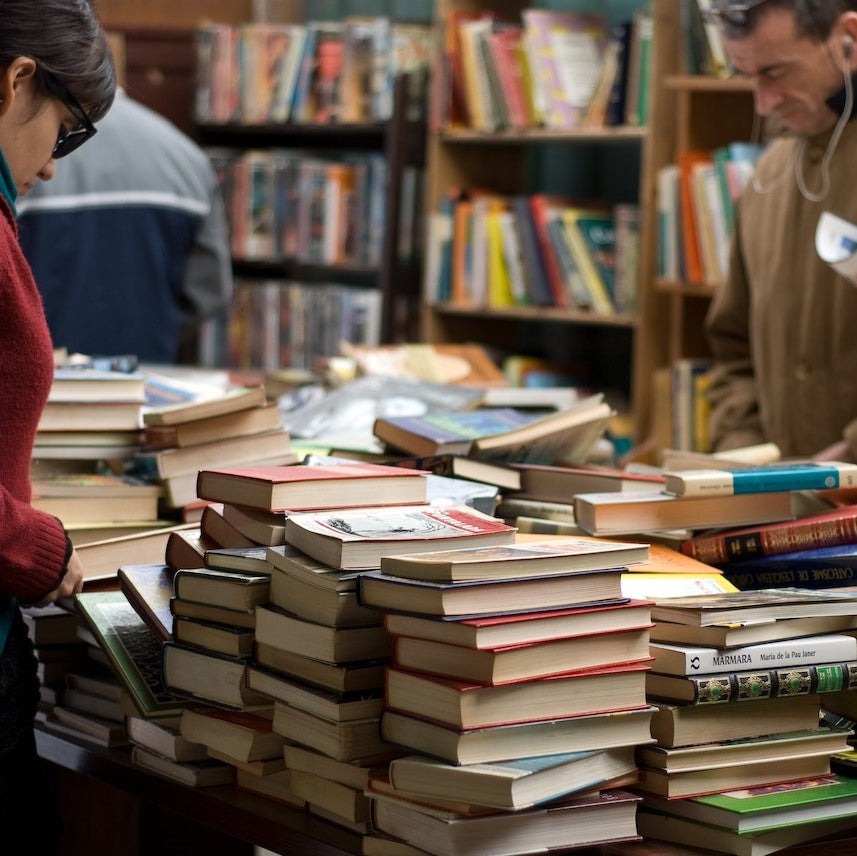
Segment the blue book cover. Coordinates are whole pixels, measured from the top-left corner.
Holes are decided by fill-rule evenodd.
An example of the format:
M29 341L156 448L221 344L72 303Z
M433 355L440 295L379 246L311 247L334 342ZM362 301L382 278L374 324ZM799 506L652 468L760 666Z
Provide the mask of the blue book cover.
M857 585L857 543L815 548L776 555L762 556L751 559L721 565L725 577L741 590L783 587L797 587L822 589L836 587Z
M393 416L383 417L384 422L409 432L440 442L466 440L471 440L500 433L520 427L534 420L538 415L517 411L511 408L478 408L470 411L457 411L430 413L414 416Z
M685 497L748 494L802 490L822 490L857 487L857 464L833 462L822 463L805 462L790 464L778 464L729 470L709 469L688 470L665 473L664 490L669 494Z

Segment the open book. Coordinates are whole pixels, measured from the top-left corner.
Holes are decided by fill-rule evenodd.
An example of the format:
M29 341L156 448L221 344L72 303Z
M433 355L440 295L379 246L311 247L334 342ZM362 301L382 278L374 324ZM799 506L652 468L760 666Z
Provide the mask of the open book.
M828 211L824 211L820 217L816 229L815 242L817 254L835 270L853 283L857 285L857 225L835 215Z

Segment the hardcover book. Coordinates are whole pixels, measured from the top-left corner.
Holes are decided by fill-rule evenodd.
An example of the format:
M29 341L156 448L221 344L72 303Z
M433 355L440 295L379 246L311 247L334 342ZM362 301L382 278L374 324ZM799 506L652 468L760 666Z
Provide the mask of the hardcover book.
M807 462L790 464L780 463L757 467L725 470L703 469L669 472L664 474L666 492L679 496L706 496L800 490L820 490L857 487L857 464L830 462L823 463Z
M574 669L588 669L625 663L649 662L648 627L640 629L599 634L484 650L479 650L417 638L397 637L393 638L392 663L399 668L487 684L501 684L515 681L540 678Z
M579 494L574 497L574 511L577 524L592 535L611 535L635 533L666 529L697 529L778 521L793 518L793 512L789 492L688 498L674 496L661 492L641 492L620 492Z
M424 473L380 465L355 463L330 466L251 467L204 469L198 475L197 492L200 499L245 505L270 511L354 506L376 504L380 493L388 505L413 503L425 501L425 480Z
M555 675L541 679L520 681L503 685L489 686L390 668L386 673L386 697L388 709L425 718L460 729L467 729L523 722L562 718L646 707L644 677L648 667L642 663Z
M838 545L756 557L751 559L726 563L722 567L725 575L738 589L745 590L784 586L795 586L824 589L838 587L851 587L857 583L857 544Z
M193 400L181 400L174 403L146 408L143 412L143 425L148 426L157 426L176 425L246 409L262 406L266 403L266 395L264 386L238 387L227 390L220 390L213 394Z
M452 544L462 548L477 545L504 545L514 542L515 529L494 518L464 507L440 508L402 505L394 508L381 507L297 514L290 516L286 523L286 540L291 545L331 567L347 570L379 568L382 556L402 553L428 552Z
M636 769L633 747L607 749L544 756L482 764L459 766L417 755L393 759L389 767L389 780L395 792L416 798L436 798L456 800L477 805L515 811L582 790L592 788L610 779L625 775Z
M489 547L430 552L413 556L405 554L382 558L381 571L389 575L421 580L458 582L553 574L576 571L595 570L609 566L628 565L648 559L648 545L582 538L577 538Z
M729 669L739 672L764 668L774 665L778 668L800 665L857 660L857 637L841 634L828 634L824 635L772 641L730 648L711 648L696 646L683 646L652 642L650 646L653 671L666 674L687 675L709 674Z
M857 779L832 775L823 777L781 784L775 787L743 788L722 793L669 802L653 797L646 798L646 807L656 811L661 811L740 832L761 831L845 816L857 811Z
M857 661L811 665L740 672L730 671L714 674L678 676L649 672L646 676L646 694L651 698L699 705L749 701L780 697L832 692L857 688Z
M373 819L377 830L399 838L427 853L442 856L514 856L522 852L545 852L601 843L638 840L635 819L637 804L641 798L624 791L612 789L593 796L581 797L554 807L495 813L485 816L470 817L452 812L430 811L415 802L374 795Z
M449 621L435 617L389 612L384 614L383 621L389 634L436 641L480 650L520 644L535 643L555 639L579 637L594 633L614 633L651 626L649 601L629 600L543 612L523 612Z
M268 602L270 585L270 577L264 574L260 575L233 571L219 571L212 569L178 569L173 578L174 596L186 600L231 609L246 611Z
M358 579L358 596L362 604L384 610L463 618L484 615L541 611L575 604L598 603L621 600L621 567L563 573L548 576L526 577L446 583L397 577L370 570Z
M781 588L696 596L684 598L670 598L656 604L652 609L652 619L657 622L666 621L703 626L723 623L770 619L810 617L821 615L857 615L857 592L792 588Z
M651 742L649 730L655 707L633 710L580 716L563 719L475 728L464 730L386 709L381 718L381 732L384 739L412 750L456 764L490 763L509 759L595 750L610 747L638 746Z

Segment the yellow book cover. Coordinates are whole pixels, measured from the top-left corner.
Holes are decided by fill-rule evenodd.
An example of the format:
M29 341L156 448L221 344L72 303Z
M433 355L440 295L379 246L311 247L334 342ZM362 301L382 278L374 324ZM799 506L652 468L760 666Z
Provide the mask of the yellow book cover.
M488 303L491 308L500 308L514 305L515 301L512 291L511 280L504 256L501 217L503 209L502 203L497 202L490 207L486 217L488 277Z

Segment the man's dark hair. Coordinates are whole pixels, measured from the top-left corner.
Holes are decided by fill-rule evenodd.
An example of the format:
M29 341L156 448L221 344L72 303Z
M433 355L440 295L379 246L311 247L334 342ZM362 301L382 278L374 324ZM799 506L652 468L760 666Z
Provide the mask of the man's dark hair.
M739 39L749 36L754 30L761 18L771 10L777 8L791 11L795 19L797 35L817 41L822 41L828 38L839 16L847 11L857 11L857 0L765 0L749 7L739 15L729 14L730 6L741 6L728 0L714 1L714 10L723 10L720 20L726 37L732 39Z

